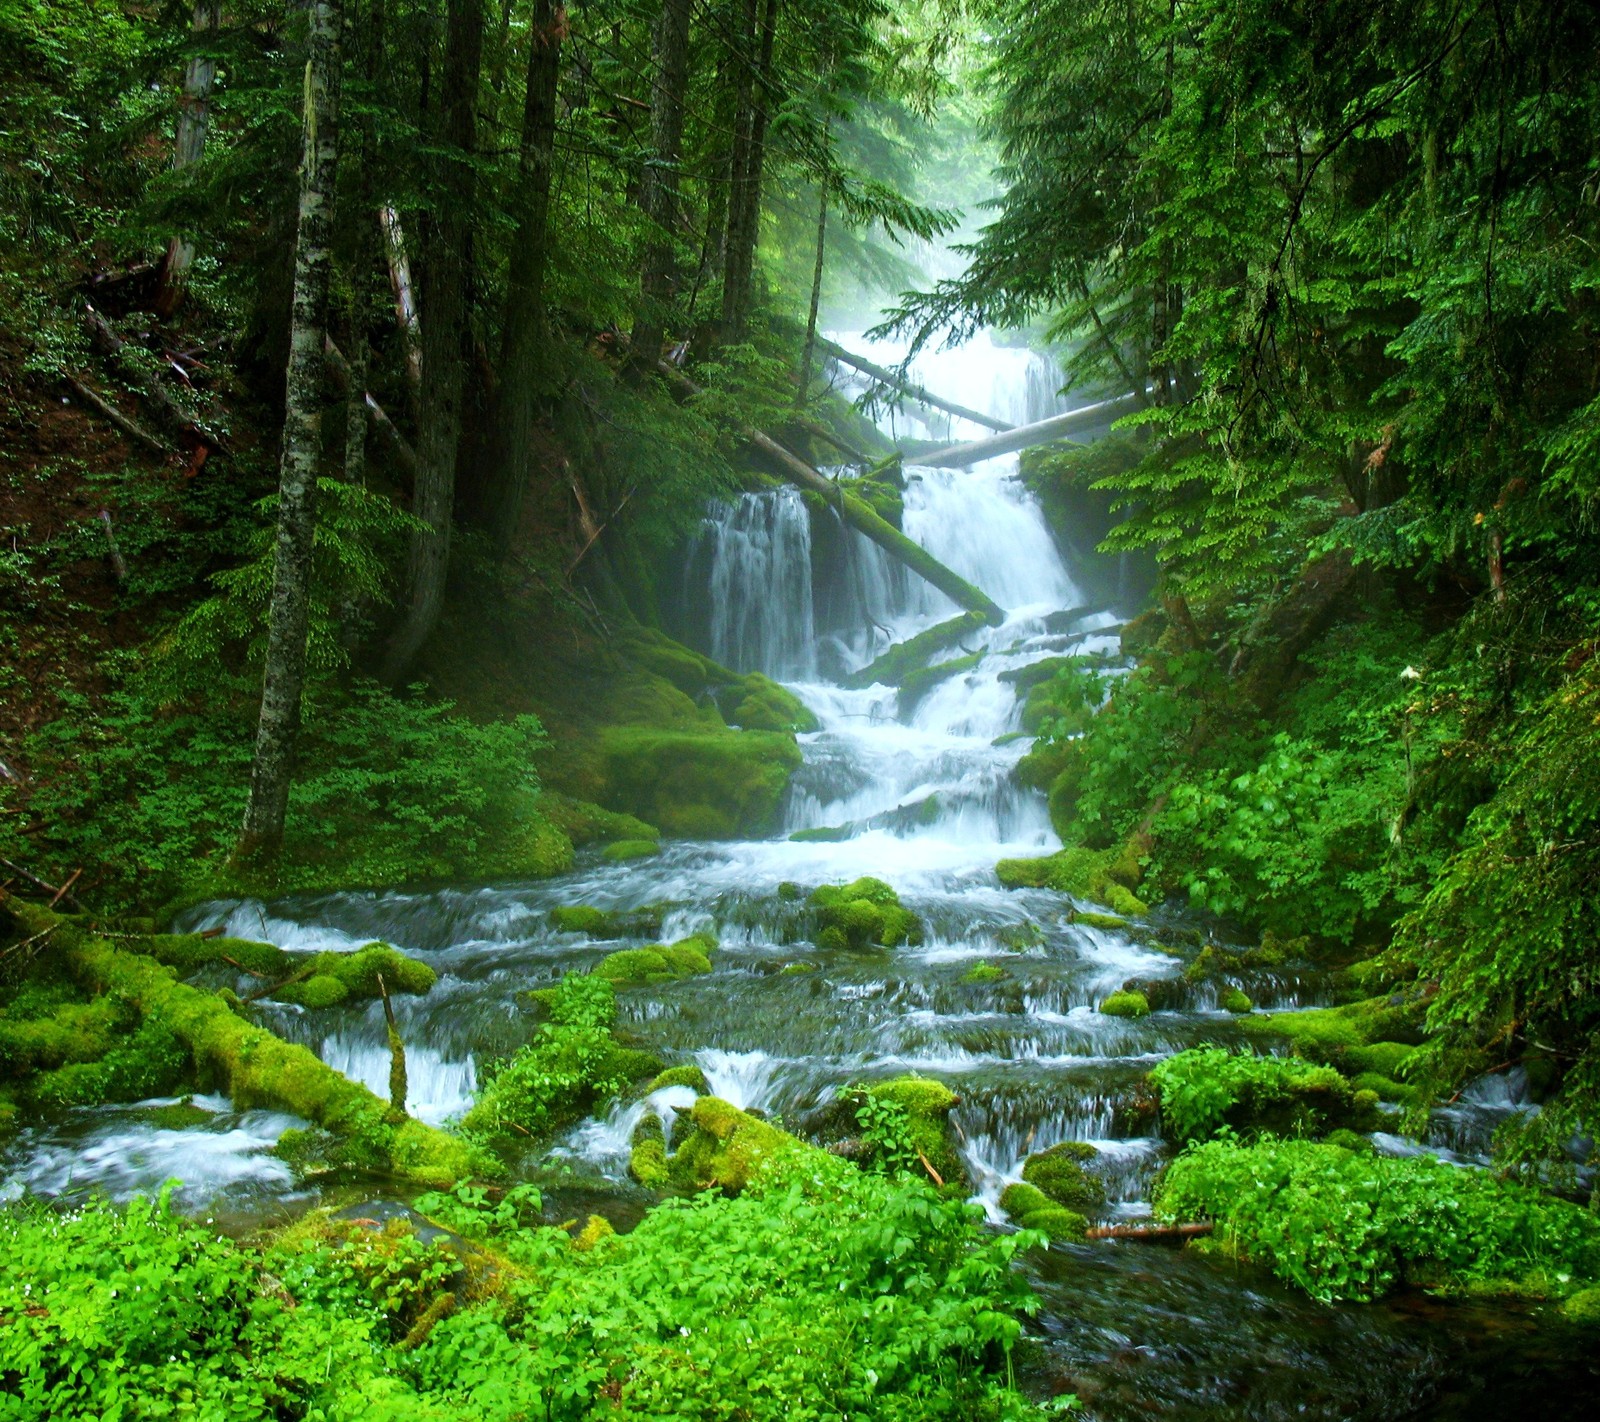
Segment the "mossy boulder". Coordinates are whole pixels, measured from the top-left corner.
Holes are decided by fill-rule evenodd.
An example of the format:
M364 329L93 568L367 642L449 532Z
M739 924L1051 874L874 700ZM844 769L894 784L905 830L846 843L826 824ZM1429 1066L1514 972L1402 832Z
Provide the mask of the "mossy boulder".
M1561 1314L1570 1322L1592 1328L1600 1328L1600 1287L1591 1287L1572 1294L1561 1304Z
M1422 1035L1423 1000L1402 993L1332 1008L1254 1015L1241 1024L1254 1036L1288 1039L1297 1055L1332 1066L1352 1077L1370 1073L1391 1080L1403 1076Z
M1006 1188L1000 1199L1000 1205L1013 1222L1024 1228L1038 1230L1061 1242L1076 1242L1085 1239L1088 1223L1083 1216L1054 1202L1039 1188L1027 1183L1014 1183Z
M881 880L865 877L846 885L818 887L806 901L814 913L818 928L816 940L819 946L830 948L896 947L906 943L919 944L924 940L921 919L902 906L896 892Z
M598 1214L589 1214L584 1226L572 1240L572 1246L576 1251L586 1253L591 1251L603 1240L616 1234L615 1228L606 1217Z
M619 986L632 986L673 981L712 971L707 947L714 948L716 941L697 935L670 945L658 945L622 950L606 955L595 968L593 973Z
M994 984L1010 981L1010 974L1002 967L984 961L971 966L961 977L961 982L969 984Z
M660 844L653 840L620 840L607 845L602 851L602 858L615 862L622 862L657 855L660 851Z
M1219 1048L1192 1048L1163 1060L1147 1077L1160 1102L1164 1133L1182 1142L1208 1139L1225 1127L1238 1134L1319 1137L1341 1130L1365 1133L1379 1125L1378 1097L1370 1091L1360 1090L1333 1068L1292 1057L1255 1056Z
M1143 992L1123 989L1113 993L1101 1001L1097 1009L1103 1015L1131 1018L1139 1018L1148 1015L1151 1009L1149 1001Z
M996 874L1007 888L1044 888L1106 904L1120 917L1138 917L1148 912L1148 907L1132 893L1142 873L1137 856L1125 848L1122 852L1071 846L1052 855L1039 858L1001 860L996 867Z
M695 1189L714 1184L733 1194L743 1190L765 1165L801 1155L812 1149L788 1133L715 1097L701 1096L689 1113L691 1132L670 1159L670 1174L674 1183Z
M845 1098L859 1109L863 1097L891 1107L904 1114L906 1138L925 1163L935 1171L948 1190L964 1194L968 1186L968 1177L950 1115L960 1098L948 1086L935 1080L914 1076L904 1076L875 1084Z
M549 820L566 834L575 847L596 843L637 842L656 842L661 835L657 828L631 815L607 810L598 805L549 790L542 792L539 803L542 811Z
M1023 1167L1023 1180L1046 1194L1054 1205L1070 1210L1079 1215L1093 1215L1104 1208L1106 1197L1104 1181L1084 1168L1099 1158L1094 1147L1084 1142L1066 1141L1029 1156Z
M325 952L317 954L300 971L310 970L303 978L285 983L272 994L279 1000L311 1008L328 1008L352 999L371 999L381 996L380 977L384 988L391 994L425 995L438 980L434 968L379 941L349 953Z
M1031 921L1025 921L1019 924L1009 924L998 929L995 935L998 942L1006 951L1020 953L1043 945L1045 938L1044 932L1040 925Z
M1074 912L1070 919L1074 923L1105 931L1126 930L1129 926L1129 921L1121 916L1090 911L1079 910Z
M698 1065L688 1063L668 1068L660 1073L648 1086L647 1092L652 1093L659 1090L675 1087L686 1087L702 1095L708 1091L708 1085L703 1071Z
M1254 1004L1247 994L1238 986L1229 984L1219 993L1218 1004L1224 1010L1232 1014L1241 1015L1251 1013L1254 1009Z

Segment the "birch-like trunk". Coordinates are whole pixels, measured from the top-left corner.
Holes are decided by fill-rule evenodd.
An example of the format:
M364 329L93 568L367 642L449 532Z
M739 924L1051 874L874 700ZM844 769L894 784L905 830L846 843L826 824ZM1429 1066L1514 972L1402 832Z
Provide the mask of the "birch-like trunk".
M198 163L203 155L208 122L209 100L216 76L216 58L202 50L191 57L186 71L171 166L175 172ZM162 265L154 305L157 314L167 318L174 313L181 301L183 288L196 253L193 244L182 234L171 237ZM192 24L192 41L198 48L214 42L220 26L221 0L195 0Z
M436 626L442 606L449 557L465 371L466 296L472 228L478 91L481 79L484 14L483 0L448 0L444 100L437 146L439 208L430 220L423 272L422 419L418 444L418 466L411 511L424 524L411 541L404 614L389 643L381 673L391 684L402 678Z
M516 199L516 226L511 249L501 351L498 450L481 513L501 553L510 546L518 530L524 498L532 479L535 435L544 380L546 333L544 287L550 247L549 212L553 173L561 42L567 33L565 11L551 0L534 0L530 26L527 77Z
M672 294L678 203L678 169L681 153L688 72L691 0L664 0L654 31L651 106L652 153L643 170L640 204L648 228L641 278L641 301L632 336L632 348L643 369L652 371L662 343L664 324Z
M304 79L303 141L290 346L281 448L278 520L263 692L248 802L237 855L242 858L274 856L282 844L304 681L315 524L314 497L321 440L324 346L329 301L339 132L341 0L308 0L309 50Z

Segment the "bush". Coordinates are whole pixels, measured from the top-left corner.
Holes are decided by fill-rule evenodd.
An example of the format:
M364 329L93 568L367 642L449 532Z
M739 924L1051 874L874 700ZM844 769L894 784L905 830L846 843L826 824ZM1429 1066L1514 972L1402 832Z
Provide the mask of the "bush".
M1248 1147L1222 1140L1192 1147L1169 1166L1157 1188L1156 1209L1165 1220L1214 1219L1223 1241L1319 1299L1372 1299L1406 1279L1426 1282L1526 1278L1541 1273L1554 1283L1600 1277L1600 1219L1585 1209L1534 1190L1426 1157L1393 1159L1305 1141L1264 1140Z
M1337 1070L1298 1059L1236 1054L1220 1048L1200 1048L1180 1052L1160 1062L1149 1074L1159 1097L1164 1122L1179 1141L1204 1140L1227 1127L1238 1130L1307 1130L1319 1133L1357 1123L1363 1114L1364 1099Z

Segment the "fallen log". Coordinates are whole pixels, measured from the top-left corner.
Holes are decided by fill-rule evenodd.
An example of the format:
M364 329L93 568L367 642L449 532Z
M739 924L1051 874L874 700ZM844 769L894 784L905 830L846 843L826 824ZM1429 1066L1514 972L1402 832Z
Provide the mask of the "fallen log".
M127 374L125 367L124 373L131 386L168 427L202 447L222 453L227 452L224 442L199 424L195 416L181 406L158 381ZM84 305L84 320L93 346L101 355L114 359L121 357L127 344L98 310L88 303Z
M881 518L865 501L841 488L765 433L750 427L743 431L747 440L770 458L788 481L824 500L846 522L968 611L979 614L989 625L1000 625L1006 613L980 590L938 560L910 538ZM699 388L664 360L657 366L671 384L691 395L699 395Z
M124 414L91 388L65 372L61 372L61 379L70 392L84 405L99 415L136 443L160 455L172 453L161 440Z
M1018 427L1001 434L920 455L908 461L926 467L963 468L990 458L1061 439L1111 422L1140 408L1137 398L1130 394L1100 402L1032 424Z
M472 1175L468 1143L398 1112L365 1087L325 1064L306 1047L289 1043L234 1013L222 996L178 982L173 971L150 956L117 948L104 938L91 936L60 916L7 895L0 898L0 905L22 929L53 934L53 946L71 977L86 991L113 995L132 1004L141 1015L165 1025L190 1051L203 1081L226 1092L240 1109L262 1106L298 1114L338 1138L349 1166L385 1173L442 1189Z
M1212 1222L1169 1225L1119 1225L1092 1227L1086 1233L1086 1239L1119 1239L1141 1241L1162 1241L1193 1238L1211 1234L1215 1228Z
M830 340L819 335L815 344L834 360L897 390L915 402L950 414L1002 433L1012 430L1013 426L992 416L939 397L888 369L851 353Z
M931 656L958 642L984 625L985 619L976 612L965 612L889 648L871 664L846 678L842 684L849 689L863 689L875 684L899 686L907 676L926 667Z

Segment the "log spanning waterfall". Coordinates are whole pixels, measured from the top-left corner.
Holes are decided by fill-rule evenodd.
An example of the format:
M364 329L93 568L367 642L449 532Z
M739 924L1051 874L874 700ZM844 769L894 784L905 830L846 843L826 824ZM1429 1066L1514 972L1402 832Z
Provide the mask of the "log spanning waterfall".
M1235 1021L1143 936L1079 921L1061 895L999 887L996 860L1057 847L1042 798L1012 776L1024 748L1017 673L1061 655L1120 656L1116 617L1090 608L1010 455L968 471L906 468L903 531L1000 605L1005 617L938 654L949 673L908 691L846 685L889 646L951 617L956 605L794 490L745 495L709 510L688 557L683 638L737 671L760 671L788 685L816 714L774 838L750 843L675 842L654 857L617 863L590 856L560 881L211 905L188 922L299 949L348 949L378 937L429 960L440 979L428 996L394 1000L409 1057L410 1111L443 1122L471 1103L479 1064L526 1039L517 994L619 947L550 929L552 905L665 906L664 940L713 929L720 943L713 973L619 995L623 1025L673 1060L699 1064L716 1094L801 1128L848 1084L914 1072L938 1077L960 1093L955 1115L976 1202L999 1225L998 1197L1032 1152L1066 1139L1092 1144L1115 1216L1144 1216L1162 1150L1140 1108L1139 1084L1155 1060L1184 1046L1238 1040ZM1460 1355L1457 1335L1382 1308L1333 1310L1201 1259L1139 1245L1053 1252L1028 1266L1043 1303L1042 1357L1106 1419L1177 1418L1337 1419L1405 1417ZM266 1149L290 1119L204 1099L205 1129L171 1129L153 1102L22 1133L3 1159L8 1190L101 1187L121 1196L181 1176L189 1202L248 1219L312 1197ZM890 952L831 952L800 939L780 885L838 883L867 873L889 881L927 925L925 942ZM1049 368L1035 356L984 341L924 358L915 372L924 385L1017 424L1059 409ZM271 1006L272 1026L384 1095L389 1067L382 1007L376 1003L315 1013ZM634 1102L582 1123L556 1145L557 1189L628 1205L627 1145L642 1108ZM1262 972L1250 989L1259 1007L1306 1007L1330 1000L1324 975ZM1449 1149L1473 1157L1516 1100L1462 1101L1450 1121ZM1132 977L1163 983L1162 1009L1140 1020L1103 1016L1094 1004ZM969 439L982 431L905 411L883 416L900 433ZM682 1086L657 1093L650 1106L669 1118L692 1098ZM891 366L897 352L843 336L840 343ZM980 962L1005 965L999 980L970 972Z

